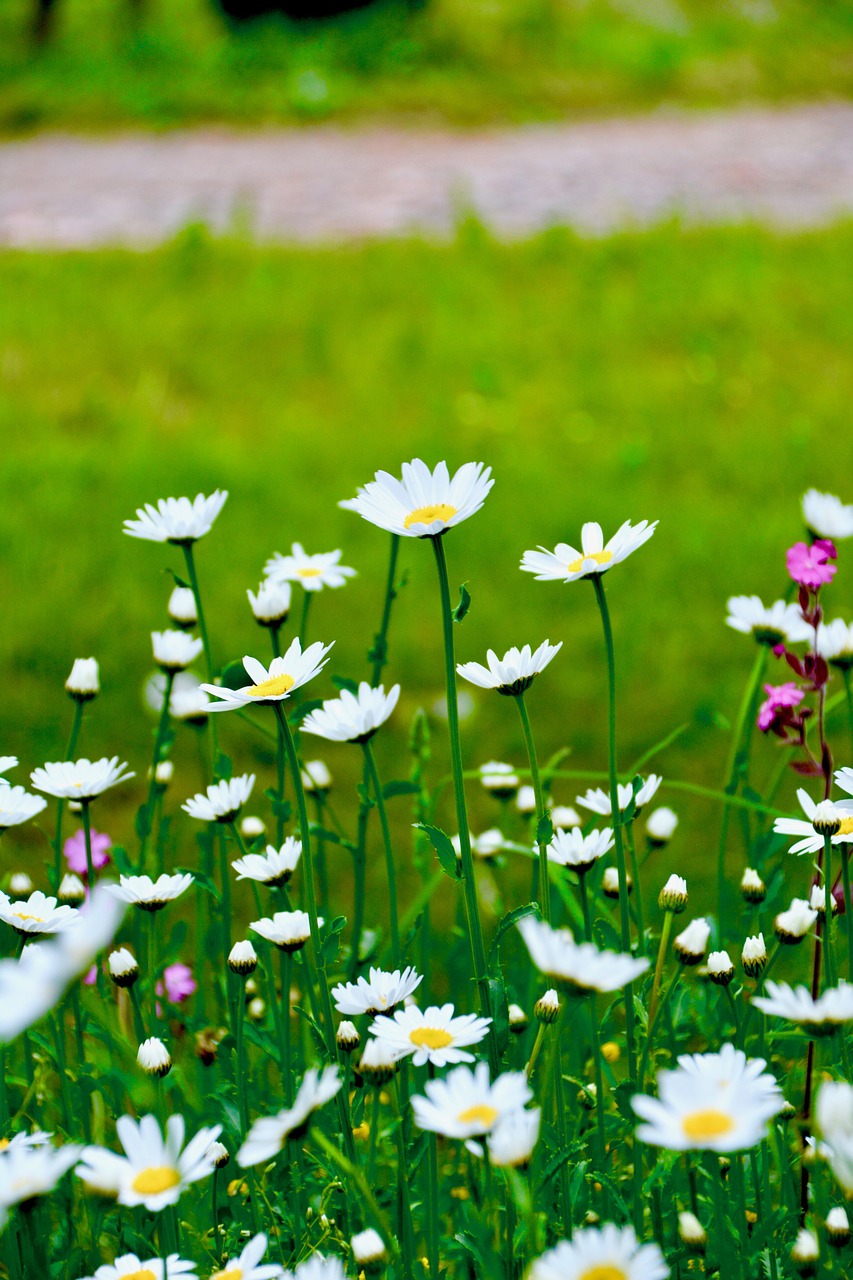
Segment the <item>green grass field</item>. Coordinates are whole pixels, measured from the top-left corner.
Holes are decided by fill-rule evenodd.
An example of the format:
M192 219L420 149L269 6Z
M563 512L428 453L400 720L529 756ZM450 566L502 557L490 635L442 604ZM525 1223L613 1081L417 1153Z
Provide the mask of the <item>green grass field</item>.
M198 554L217 656L222 661L269 647L245 601L268 556L298 538L312 551L342 547L359 578L315 602L311 635L337 641L331 672L361 677L382 601L386 535L335 505L382 466L393 471L412 456L490 462L497 481L484 510L446 540L452 581L469 583L473 606L457 637L460 659L482 658L486 647L561 638L564 650L529 697L542 755L570 746L569 769L605 767L605 675L594 595L587 585L542 585L517 570L524 549L576 536L582 521L595 517L611 532L624 518L661 520L653 541L607 577L620 666L622 760L625 764L684 722L685 734L655 761L664 774L718 787L733 716L753 657L751 643L723 626L730 593L756 592L771 600L785 589L784 550L800 534L798 496L812 483L850 498L853 469L850 258L853 226L784 238L756 229L685 231L671 225L642 235L583 242L560 230L512 247L495 245L478 226L466 225L447 247L405 242L338 250L279 250L211 240L195 230L154 254L0 255L0 429L4 500L0 507L2 752L16 752L27 766L63 755L71 712L61 687L74 656L98 655L104 689L85 726L80 752L127 755L142 776L123 801L131 810L140 799L154 721L141 710L141 687L150 667L150 630L166 625L167 563L180 570L179 555L123 536L121 524L145 500L226 486L232 497ZM404 685L396 732L379 743L387 776L408 773L404 728L416 707L437 702L443 678L434 571L428 545L406 541L401 562L408 576L393 620L389 677ZM482 695L464 729L467 764L523 756L517 720L507 700ZM218 725L240 768L273 766L267 743L229 715ZM849 617L853 600L848 552L844 547L831 610ZM693 827L681 841L700 871L706 866L695 836L716 809L691 802ZM194 750L182 739L175 795L181 798L197 786ZM323 751L338 774L356 766L347 748ZM759 781L776 765L772 742L759 744ZM474 827L492 824L496 812L476 801ZM555 791L566 802L577 790L568 782ZM661 794L685 813L684 794Z
M736 0L724 5L695 0L435 0L414 9L390 2L334 22L296 26L273 19L230 33L206 0L174 0L143 6L142 22L134 29L122 0L59 0L57 32L49 47L34 54L28 39L29 0L7 0L0 10L0 129L13 132L41 127L106 128L129 124L165 127L197 121L230 121L246 124L334 118L423 118L465 124L550 118L572 114L644 109L660 105L731 105L734 101L847 96L853 91L853 6L849 0Z

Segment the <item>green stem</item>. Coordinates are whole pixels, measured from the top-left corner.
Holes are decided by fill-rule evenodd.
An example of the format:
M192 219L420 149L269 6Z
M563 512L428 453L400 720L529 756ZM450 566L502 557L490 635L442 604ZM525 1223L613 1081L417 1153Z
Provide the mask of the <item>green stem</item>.
M290 953L280 949L279 956L279 964L281 991L281 1029L282 1033L281 1048L283 1057L282 1068L285 1106L291 1106L293 1085L291 1051L291 1005L290 1001L292 958Z
M592 921L590 909L589 898L586 876L587 876L587 869L578 872L579 885L584 925L584 936L586 942L592 942Z
M832 873L832 838L828 835L824 835L824 865L825 909L824 932L825 965L824 988L835 986L835 959L833 955L831 934L832 930L834 900L832 890L833 886Z
M851 667L846 667L842 669L842 677L844 685L848 716L848 720L851 743L851 759L853 759L853 683L851 683Z
M761 645L749 676L732 734L726 768L724 790L727 796L736 794L745 764L740 758L742 741L750 728L748 722L765 666L767 651L766 646ZM717 917L719 922L723 919L726 882L726 856L728 831L731 814L731 804L727 798L723 807L717 864Z
M537 818L537 837L539 857L540 903L544 920L550 924L551 920L551 900L549 866L547 853L548 841L539 838L547 812L545 805L536 749L525 699L522 691L513 699L517 706L524 734L536 802Z
M395 576L400 540L400 535L392 533L390 537L390 552L384 602L380 628L374 639L374 643L367 659L373 663L371 679L371 687L376 687L380 681L382 670L387 661L387 638L393 602L396 598Z
M247 1068L244 1033L245 1011L245 992L240 989L238 991L236 1029L235 1033L238 1083L238 1097L242 1137L245 1138L249 1129L249 1115L247 1089ZM289 1105L289 1099L285 1096L285 1105ZM229 970L229 981L232 981ZM235 980L240 981L235 974Z
M64 799L60 798L57 807L57 815L55 833L53 844L54 848L54 879L53 890L55 894L62 879L62 828L65 803ZM75 698L75 707L73 720L64 758L69 761L73 760L82 720L83 708L83 702Z
M78 1070L84 1068L86 1063L82 1023L82 1013L79 995L79 984L75 983L72 987L71 998L74 1020L78 1066ZM91 1100L81 1091L80 1100L84 1135L87 1143L91 1143Z
M851 888L849 862L850 848L849 843L845 843L840 846L841 850L842 870L842 879L844 898L844 914L848 956L848 981L853 981L853 903L851 903Z
M279 805L283 806L285 794L285 772L286 750L285 738L280 719L277 723L277 790ZM279 850L282 846L284 835L284 816L283 807L276 813L276 846Z
M729 984L725 984L724 990L729 1003L733 1018L735 1030L735 1041L738 1048L742 1049L744 1048L741 1022L736 1002L733 995Z
M606 1171L607 1164L604 1097L604 1086L599 1027L596 995L592 994L589 999L589 1009L590 1029L596 1091L596 1115L597 1121L596 1130L599 1166L602 1173Z
M641 955L646 956L646 944L642 887L639 861L637 855L633 831L633 822L626 824L625 831L631 861L634 884L634 897L637 923L638 943L638 948Z
M320 1129L314 1127L310 1132L310 1138L358 1189L377 1222L382 1237L393 1257L400 1262L400 1250L390 1224L379 1205L362 1170L354 1162L343 1156ZM405 1269L406 1280L412 1280L412 1260L408 1257Z
M464 786L464 775L459 730L453 626L446 561L442 536L431 538L437 566L442 612L446 675L448 728L459 840L465 905L474 979L477 984L481 1016L491 1017L491 1002L484 943L478 903ZM487 1044L492 1079L498 1074L499 1064L494 1028L492 1022Z
M389 899L391 938L394 966L402 970L402 956L399 932L396 880L396 871L391 836L381 782L372 748L371 741L368 739L362 742L366 768L370 776L382 833L385 854L387 885Z
M199 633L202 640L209 680L212 684L214 677L214 669L199 585L194 559L193 543L181 543L188 576L195 600Z
M435 1132L428 1132L428 1168L429 1198L427 1255L428 1259L430 1276L437 1276L439 1271L439 1198L437 1145L437 1136ZM488 1154L484 1157L488 1159Z
M649 1005L649 1031L654 1022L656 1013L664 964L670 938L675 913L666 909L660 939Z
M145 872L145 859L148 842L153 828L155 804L158 786L156 779L156 771L168 726L171 695L175 677L175 671L165 671L165 689L155 738L148 792L145 808L145 815L143 831L140 847L138 868L140 873Z
M537 1031L530 1057L525 1068L525 1073L528 1079L531 1078L535 1065L543 1044L546 1027L545 1022L540 1022Z
M281 657L280 635L280 631L283 624L281 622L268 627L270 636L273 658Z
M312 597L314 593L306 590L303 590L303 601L299 631L300 646L304 649L306 644L308 623Z

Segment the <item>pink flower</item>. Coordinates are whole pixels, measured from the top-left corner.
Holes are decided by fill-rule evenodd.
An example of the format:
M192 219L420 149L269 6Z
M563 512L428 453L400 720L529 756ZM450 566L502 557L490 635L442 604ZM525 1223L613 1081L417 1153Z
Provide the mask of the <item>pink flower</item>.
M796 543L787 551L786 562L788 571L793 580L800 585L814 590L831 581L837 571L837 566L827 561L837 559L837 552L833 542L828 539L818 539L811 546L803 542Z
M162 996L165 985L166 998L173 1004L179 1004L195 993L197 986L190 967L180 962L176 962L164 969L162 982L158 982L156 986L156 994Z
M93 964L82 979L85 985L95 985L97 981L97 966Z
M85 834L82 828L64 842L63 851L69 866L69 870L83 877L87 876L87 868ZM112 840L109 835L98 832L91 828L92 862L94 870L99 870L109 862L109 851L112 846Z
M779 686L764 685L768 697L759 710L757 723L759 729L765 732L773 726L778 711L785 708L790 708L799 704L805 696L803 691L793 682L787 682Z

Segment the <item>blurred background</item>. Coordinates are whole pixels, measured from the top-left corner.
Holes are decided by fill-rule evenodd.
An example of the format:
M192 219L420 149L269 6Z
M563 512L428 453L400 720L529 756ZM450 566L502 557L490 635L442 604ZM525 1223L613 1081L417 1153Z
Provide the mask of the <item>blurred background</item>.
M383 600L386 537L336 504L382 468L395 472L409 457L490 463L497 482L482 512L447 538L451 578L470 587L473 607L456 635L460 661L547 637L564 648L529 696L541 757L568 747L564 768L595 773L606 768L606 675L593 593L587 585L541 584L517 570L524 549L577 538L582 521L660 520L655 539L606 579L617 638L622 764L681 730L650 766L668 778L719 788L733 719L754 656L751 641L724 626L727 596L754 592L771 601L786 590L785 549L802 534L799 497L812 484L853 501L852 192L837 179L852 172L853 4L766 0L439 0L351 5L284 0L2 0L0 14L0 544L2 752L21 756L16 783L46 759L62 759L72 714L62 687L75 656L98 656L104 693L87 711L79 752L129 758L138 777L99 806L95 824L130 844L134 811L143 798L155 716L144 704L152 628L162 629L179 553L124 537L121 523L147 500L226 487L232 496L197 555L217 660L268 652L245 599L270 555L300 540L310 552L340 548L359 576L315 601L309 637L337 640L330 672L362 679ZM497 213L448 188L454 224L433 235L427 210L390 218L393 234L315 236L299 227L258 236L236 196L223 227L202 216L147 237L139 218L158 219L165 186L181 187L181 147L223 138L236 156L257 137L336 140L324 189L332 206L378 136L404 169L425 131L438 149L490 139L492 163L520 199L527 189L511 168L530 140L593 148L616 116L626 159L663 120L670 141L699 116L717 129L705 185L649 212L641 189L618 188L625 214L589 234L568 203L506 237ZM440 625L430 548L405 540L386 678L404 686L394 728L377 744L386 778L408 775L407 728L419 706L435 724L433 777L445 773ZM659 795L683 820L659 872L686 867L700 885L713 874L719 805L665 786ZM466 764L524 760L516 715L506 700L472 690L463 726ZM763 216L762 166L727 159L742 113L771 131L772 200L810 202L789 219ZM273 782L271 743L231 715L218 721L237 768ZM175 746L174 806L203 783L192 733L181 729ZM131 155L141 133L152 166L161 143L172 159L121 232L124 204L148 179ZM3 837L3 871L49 854L39 830L20 829ZM702 216L718 176L737 182L737 214ZM844 546L830 612L851 618L853 582ZM317 743L341 783L355 779L358 753ZM509 819L475 787L471 806L475 831ZM779 761L774 741L756 744L758 789ZM853 763L844 708L833 713L839 763ZM96 228L62 237L65 201ZM407 848L408 800L395 800L398 839ZM561 804L586 787L566 779L553 787ZM210 198L230 176L214 154ZM618 182L621 165L609 158L600 181ZM180 817L174 839L191 839L193 823ZM285 185L298 193L298 157Z

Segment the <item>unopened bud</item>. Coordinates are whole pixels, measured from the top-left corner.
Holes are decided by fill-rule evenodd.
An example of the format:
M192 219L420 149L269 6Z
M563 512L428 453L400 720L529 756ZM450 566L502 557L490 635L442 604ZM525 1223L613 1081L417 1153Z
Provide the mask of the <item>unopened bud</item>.
M353 1257L356 1267L362 1270L366 1276L380 1274L385 1267L388 1259L386 1247L380 1235L373 1228L368 1228L352 1237L351 1242Z
M811 928L817 918L817 913L811 907L808 901L800 899L794 899L788 909L778 914L774 922L774 930L779 941L785 945L796 945L800 943Z
M804 1276L811 1276L816 1274L819 1261L819 1245L816 1236L810 1231L804 1228L799 1231L795 1244L790 1253L791 1260L798 1272Z
M75 906L85 901L86 895L86 889L81 879L76 874L67 873L62 879L58 889L57 896L60 902Z
M352 1053L358 1046L360 1042L360 1036L353 1022L348 1020L342 1020L338 1027L336 1035L336 1042L339 1049L345 1053Z
M34 890L34 885L29 875L25 872L17 872L12 874L9 884L10 892L17 897L28 897Z
M168 1074L172 1067L172 1061L168 1050L162 1040L155 1037L150 1037L139 1045L137 1056L137 1061L146 1073L161 1078Z
M822 800L816 807L812 820L812 825L816 833L825 836L833 836L837 834L841 826L843 815L830 800Z
M704 1254L707 1244L707 1233L698 1219L693 1213L685 1211L678 1214L678 1230L680 1239L686 1248L692 1252L700 1254Z
M740 884L740 889L742 896L747 903L756 904L763 902L766 896L766 886L756 870L748 867L744 872Z
M669 911L677 915L685 910L688 900L687 880L673 873L661 890L658 899L658 904L661 910Z
M728 986L734 978L735 968L728 954L725 950L710 952L707 962L708 976L712 982L722 986Z
M747 937L743 945L741 961L745 973L752 978L759 977L768 963L768 958L763 933Z
M605 870L602 880L602 891L605 897L616 900L620 897L620 890L619 871L614 867L610 867ZM629 895L632 891L633 883L631 876L626 872L625 880L626 890Z
M534 1007L534 1015L540 1023L549 1024L555 1022L559 1015L561 1006L555 989L550 988L539 998Z
M230 1161L230 1155L227 1148L220 1141L215 1141L209 1149L209 1155L213 1158L214 1166L217 1170L225 1167Z
M578 1090L577 1097L577 1101L581 1108L590 1112L595 1110L596 1104L596 1088L595 1084L590 1082Z
M111 979L117 986L127 988L132 986L137 980L139 976L139 969L137 961L130 951L126 948L120 948L110 953L108 959L108 966Z
M849 1243L851 1236L851 1231L848 1216L844 1208L838 1206L830 1209L826 1219L826 1229L828 1241L834 1248L840 1248Z
M688 966L698 965L704 957L710 935L710 927L704 918L700 917L691 921L689 925L677 936L674 942L674 949L681 963Z
M249 1001L246 1011L249 1018L253 1021L262 1021L265 1015L266 1009L265 1001L261 997L256 997Z
M397 1070L397 1059L394 1053L388 1045L379 1039L371 1039L366 1044L356 1070L363 1079L374 1088L378 1088L387 1083L393 1078Z
M524 1010L517 1004L510 1004L508 1011L508 1023L510 1032L517 1035L521 1035L526 1029L528 1025L528 1018Z
M252 943L248 940L235 942L229 954L228 961L229 966L233 972L242 976L250 974L257 968L258 958Z
M96 697L100 690L99 681L99 669L97 660L93 658L81 659L74 660L71 672L65 683L66 691L72 699L80 703L88 701Z

